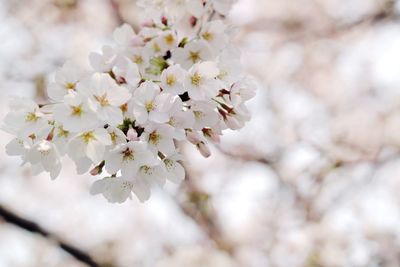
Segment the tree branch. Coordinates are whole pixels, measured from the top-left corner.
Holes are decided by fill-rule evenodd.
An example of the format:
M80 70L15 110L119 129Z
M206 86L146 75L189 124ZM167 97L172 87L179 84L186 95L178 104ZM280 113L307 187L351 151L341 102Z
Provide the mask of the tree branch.
M93 260L89 254L79 249L72 245L60 240L55 236L44 229L36 223L32 221L28 220L17 215L11 211L0 205L0 216L4 221L8 223L16 226L29 232L38 234L44 237L49 240L55 241L59 248L66 252L79 261L91 267L100 267L101 265L97 263Z

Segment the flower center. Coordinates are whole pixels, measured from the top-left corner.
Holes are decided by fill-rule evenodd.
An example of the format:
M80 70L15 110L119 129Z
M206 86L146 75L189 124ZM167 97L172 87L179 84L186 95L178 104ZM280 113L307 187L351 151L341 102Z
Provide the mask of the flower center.
M122 150L123 160L124 161L133 161L134 159L134 155L133 151L128 148L126 148L123 152Z
M29 114L28 112L25 118L26 122L36 122L39 118L35 113L31 112Z
M88 131L90 132L86 132L81 135L81 137L86 144L87 144L91 141L93 140L97 140L96 139L94 135L93 131Z
M140 169L141 172L147 175L152 175L153 173L153 169L150 167L146 165L145 166L141 166Z
M167 44L167 45L172 46L174 44L174 40L175 40L173 35L171 34L169 34L165 36L164 39Z
M148 112L149 112L155 109L156 106L152 100L151 102L147 102L145 106L145 107L147 111Z
M71 83L69 82L65 84L65 88L68 90L75 90L76 88L76 84L75 83Z
M143 62L143 58L139 55L134 55L132 60L133 60L134 63L138 64L142 64Z
M191 77L191 81L192 85L197 86L199 86L201 81L201 77L197 72L192 76Z
M195 111L193 112L194 114L197 119L202 119L200 118L204 117L204 113L200 111Z
M156 132L152 132L149 136L149 142L153 143L151 144L157 145L161 139L161 135Z
M166 167L169 171L173 169L174 169L175 164L173 160L167 159L166 160L165 158L164 163Z
M71 106L72 113L70 114L73 116L81 116L83 112L82 105L78 105L80 106Z
M108 133L110 134L110 137L113 143L115 144L117 140L117 136L115 132Z
M159 43L153 42L152 47L155 53L156 52L160 52L161 50L160 46L157 44Z
M168 75L167 76L166 81L167 85L172 86L175 84L176 80L174 75L170 74Z
M189 59L194 63L198 62L201 58L200 57L200 51L189 51Z
M58 128L59 130L59 134L58 132L57 137L61 137L60 138L62 137L67 138L69 134L70 133L62 128L64 127L60 127Z
M202 36L205 40L210 41L214 39L214 35L211 33L207 31L208 32L204 32L202 35Z
M103 107L110 105L109 104L109 102L107 98L107 94L103 94L105 95L99 96L94 95L94 97L99 104Z

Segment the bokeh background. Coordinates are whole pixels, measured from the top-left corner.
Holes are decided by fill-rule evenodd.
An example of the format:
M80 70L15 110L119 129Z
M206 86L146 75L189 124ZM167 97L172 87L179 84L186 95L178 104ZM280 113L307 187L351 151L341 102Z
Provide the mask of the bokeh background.
M400 265L400 0L239 0L226 20L240 29L235 41L242 50L245 70L256 79L259 86L256 98L249 103L253 119L240 132L226 132L220 145L212 148L213 156L204 160L192 146L184 147L187 179L181 186L167 185L166 190L156 190L149 202L141 204L135 199L120 205L109 204L103 197L89 195L89 187L95 178L88 176L77 176L72 162L65 160L62 175L54 182L46 175L33 177L28 167L21 167L19 159L6 156L4 147L11 137L3 132L0 137L0 206L39 225L58 238L82 250L103 267L395 267ZM46 103L46 83L67 58L71 58L86 66L88 54L111 42L111 31L123 22L139 27L139 13L133 0L0 0L0 115L4 116L8 110L7 103L8 96L27 96ZM86 266L63 251L54 240L24 230L0 219L0 267L71 267Z

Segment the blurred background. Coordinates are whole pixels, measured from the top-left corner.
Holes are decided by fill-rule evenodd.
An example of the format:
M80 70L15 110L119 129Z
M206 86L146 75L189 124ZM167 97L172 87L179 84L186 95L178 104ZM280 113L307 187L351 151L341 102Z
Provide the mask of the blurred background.
M185 147L187 179L181 186L167 185L165 190L156 190L149 202L141 204L135 199L120 205L109 204L102 196L91 196L88 191L94 177L76 175L72 162L65 160L62 175L54 182L46 175L33 177L28 167L20 167L20 159L6 156L4 149L0 149L0 206L25 219L36 223L55 237L81 250L103 267L359 267L400 267L400 0L239 0L226 20L240 28L235 41L242 50L245 71L257 79L259 87L257 96L249 103L253 119L240 132L226 132L220 146L212 148L213 156L204 160L192 146ZM71 58L86 66L88 54L111 42L112 29L126 21L137 28L139 13L133 0L0 0L0 115L5 116L8 96L27 96L46 103L46 83L65 60ZM87 266L64 251L54 239L35 234L7 222L0 217L0 267L70 267ZM4 147L11 137L1 132L0 146Z

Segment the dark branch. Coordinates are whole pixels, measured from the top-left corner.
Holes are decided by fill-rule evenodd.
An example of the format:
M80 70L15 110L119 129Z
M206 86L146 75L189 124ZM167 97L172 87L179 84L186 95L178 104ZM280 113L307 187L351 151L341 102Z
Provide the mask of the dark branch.
M92 267L100 267L100 265L93 260L90 255L83 251L77 248L72 245L62 241L44 229L36 223L29 220L23 218L15 214L11 211L7 209L0 205L0 218L2 218L7 222L27 231L38 234L48 239L56 242L60 248L69 254L77 260L88 265Z

